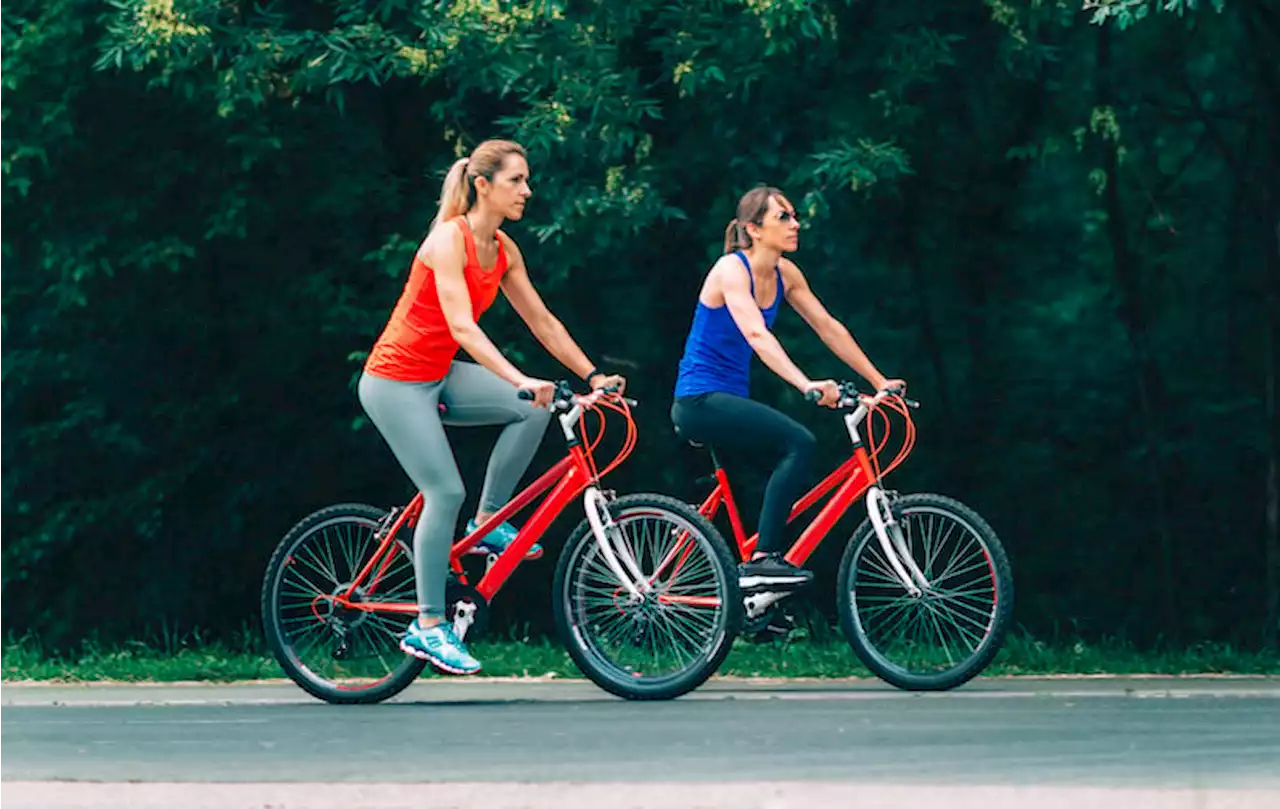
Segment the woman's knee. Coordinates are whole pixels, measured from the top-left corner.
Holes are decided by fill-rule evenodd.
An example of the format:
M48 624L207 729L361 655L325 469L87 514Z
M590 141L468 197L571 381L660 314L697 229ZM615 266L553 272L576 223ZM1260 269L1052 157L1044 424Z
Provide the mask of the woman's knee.
M423 490L424 499L437 509L457 512L465 502L466 492L461 476L456 476L433 484L430 488Z
M806 462L815 454L817 443L816 436L807 428L802 425L797 424L789 437L788 455L802 462Z

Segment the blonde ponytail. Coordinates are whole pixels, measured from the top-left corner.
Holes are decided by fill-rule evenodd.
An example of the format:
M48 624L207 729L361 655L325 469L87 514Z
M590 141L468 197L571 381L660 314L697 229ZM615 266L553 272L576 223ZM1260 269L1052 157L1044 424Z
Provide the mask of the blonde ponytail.
M437 214L432 223L432 230L440 224L470 211L477 201L475 179L482 176L491 181L502 167L508 155L515 154L527 159L525 149L514 141L494 139L482 142L474 149L469 157L460 158L454 162L447 174L443 184Z
M441 223L466 213L474 202L474 192L473 178L468 175L469 158L460 158L454 162L446 176L442 188L437 215L432 224L432 230Z

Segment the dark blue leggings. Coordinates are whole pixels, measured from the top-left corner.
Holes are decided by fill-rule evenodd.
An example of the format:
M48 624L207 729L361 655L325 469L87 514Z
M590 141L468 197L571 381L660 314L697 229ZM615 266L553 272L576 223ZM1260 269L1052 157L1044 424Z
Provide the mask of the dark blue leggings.
M671 416L682 437L715 447L766 452L776 464L765 490L758 522L759 538L756 550L770 553L784 551L784 529L792 505L801 492L808 474L816 440L811 431L788 416L766 405L744 397L722 392L711 392L676 399L671 408Z

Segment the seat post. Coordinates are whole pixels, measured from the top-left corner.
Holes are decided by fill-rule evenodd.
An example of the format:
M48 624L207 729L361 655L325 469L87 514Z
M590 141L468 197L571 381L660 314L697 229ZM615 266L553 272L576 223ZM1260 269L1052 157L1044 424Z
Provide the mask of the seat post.
M715 469L719 471L722 467L718 457L713 447L709 443L706 447L709 453Z

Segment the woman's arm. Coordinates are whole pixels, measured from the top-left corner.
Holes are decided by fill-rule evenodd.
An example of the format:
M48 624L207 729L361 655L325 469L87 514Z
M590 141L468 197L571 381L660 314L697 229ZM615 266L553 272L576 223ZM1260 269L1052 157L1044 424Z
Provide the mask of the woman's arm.
M823 391L823 398L820 403L826 406L833 406L838 398L838 387L830 380L814 383L792 361L776 338L767 328L762 314L751 292L748 278L742 271L741 263L730 255L721 259L712 270L713 282L718 285L733 320L754 351L766 366L781 378L802 392L817 388Z
M434 243L430 263L441 309L452 336L463 349L480 364L515 386L534 390L536 404L547 405L554 394L554 386L547 382L530 378L518 370L495 346L472 317L472 304L464 276L465 258L465 245L461 232L456 225L446 225L453 231Z
M500 234L508 257L509 265L502 282L502 291L507 299L541 345L563 365L594 388L615 386L621 393L625 388L625 380L622 376L594 373L589 380L587 375L596 369L559 319L552 314L530 280L522 255L514 241L504 234Z
M833 352L878 391L886 388L892 382L901 382L901 380L887 380L869 359L844 325L828 312L812 291L799 267L786 258L780 261L787 301Z

